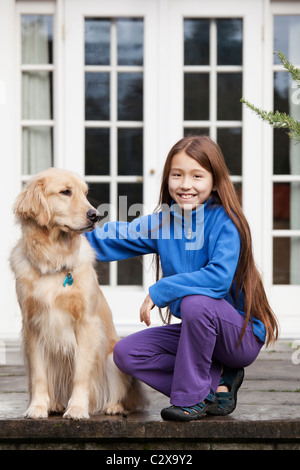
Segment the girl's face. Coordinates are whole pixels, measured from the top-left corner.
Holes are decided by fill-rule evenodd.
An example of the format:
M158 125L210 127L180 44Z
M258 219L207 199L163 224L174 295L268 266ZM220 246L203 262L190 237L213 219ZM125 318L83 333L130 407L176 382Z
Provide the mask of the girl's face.
M171 163L171 167L168 182L168 186L169 192L174 201L183 209L190 210L194 209L199 204L203 204L210 196L213 186L213 175L199 164L199 163L189 156L183 151L181 151L173 156Z

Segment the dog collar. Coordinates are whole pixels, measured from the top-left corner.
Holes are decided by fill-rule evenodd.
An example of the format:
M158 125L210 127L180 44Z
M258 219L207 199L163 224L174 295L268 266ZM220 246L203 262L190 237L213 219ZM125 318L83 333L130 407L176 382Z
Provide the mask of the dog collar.
M73 278L71 273L68 273L65 278L63 284L64 287L66 287L66 285L70 285L70 287L73 283Z

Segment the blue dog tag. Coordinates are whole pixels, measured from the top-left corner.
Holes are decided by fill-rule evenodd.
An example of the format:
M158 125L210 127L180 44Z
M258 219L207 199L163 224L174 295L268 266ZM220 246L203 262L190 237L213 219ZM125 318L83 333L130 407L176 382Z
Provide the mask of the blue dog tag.
M68 273L65 278L64 283L63 281L63 286L66 287L66 285L70 285L70 287L73 283L73 278L71 273Z

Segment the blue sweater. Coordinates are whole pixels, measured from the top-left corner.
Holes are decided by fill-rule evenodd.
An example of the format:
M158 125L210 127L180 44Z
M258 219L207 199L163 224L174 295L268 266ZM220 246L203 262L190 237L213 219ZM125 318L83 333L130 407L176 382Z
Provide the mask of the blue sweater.
M183 217L180 208L175 204L168 208L157 213L135 219L130 223L117 221L106 223L101 229L97 227L94 231L84 234L96 252L97 258L101 261L108 261L121 260L149 253L158 253L160 257L163 277L148 289L154 303L159 307L169 306L171 313L176 317L180 318L180 305L183 297L190 295L203 295L217 299L226 299L240 314L244 316L244 304L242 292L237 292L233 281L238 262L240 249L240 237L237 229L224 210L222 206L214 204L210 200L198 209ZM256 336L264 343L266 331L262 322L253 318L253 329ZM232 284L231 295L228 294Z

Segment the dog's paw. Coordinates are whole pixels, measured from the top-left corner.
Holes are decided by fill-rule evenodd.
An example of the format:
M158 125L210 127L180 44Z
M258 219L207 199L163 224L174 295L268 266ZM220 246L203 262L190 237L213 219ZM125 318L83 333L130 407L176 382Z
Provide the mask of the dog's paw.
M105 414L110 415L124 414L125 412L124 407L119 403L116 404L108 406L105 410Z
M37 419L42 418L46 418L48 417L48 413L47 406L39 405L31 405L24 414L24 417L27 418Z
M71 419L75 420L88 419L89 417L87 410L79 406L75 406L70 406L66 411L63 416L63 418Z

